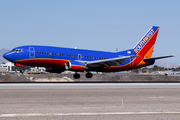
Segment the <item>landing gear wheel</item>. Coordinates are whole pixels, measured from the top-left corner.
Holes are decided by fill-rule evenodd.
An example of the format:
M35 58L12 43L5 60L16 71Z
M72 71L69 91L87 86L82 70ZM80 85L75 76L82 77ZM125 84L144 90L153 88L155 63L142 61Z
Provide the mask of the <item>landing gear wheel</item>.
M93 76L93 74L89 72L87 73L86 74L86 78L92 78Z
M22 73L23 75L24 71L23 68L22 70L21 68L20 73Z
M73 75L74 79L79 79L80 78L80 74L76 73Z

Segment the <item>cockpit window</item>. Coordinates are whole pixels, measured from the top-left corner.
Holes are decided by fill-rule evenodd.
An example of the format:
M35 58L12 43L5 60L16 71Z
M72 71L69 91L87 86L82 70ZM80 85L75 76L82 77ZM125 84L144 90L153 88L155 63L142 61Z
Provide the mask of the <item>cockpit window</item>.
M10 51L21 52L23 51L20 49L13 49Z

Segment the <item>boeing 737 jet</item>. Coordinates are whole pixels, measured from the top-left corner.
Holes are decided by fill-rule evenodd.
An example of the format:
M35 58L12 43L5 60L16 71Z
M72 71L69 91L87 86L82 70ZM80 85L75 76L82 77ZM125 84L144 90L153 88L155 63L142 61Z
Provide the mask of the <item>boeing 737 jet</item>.
M76 71L73 77L76 79L80 78L80 74L77 73L80 72L87 72L86 75L87 78L91 78L93 76L92 71L99 72L112 72L125 71L140 68L146 66L153 65L155 62L155 60L165 58L172 57L174 56L151 57L153 52L154 47L157 36L158 35L159 27L155 26L154 26L150 28L150 29L134 47L134 48L118 52L108 52L89 50L77 49L57 47L45 46L37 46L33 45L17 47L8 52L3 55L4 58L14 63L18 66L23 67L25 65L29 66L33 66L46 67L46 72L60 73L66 70L72 71Z

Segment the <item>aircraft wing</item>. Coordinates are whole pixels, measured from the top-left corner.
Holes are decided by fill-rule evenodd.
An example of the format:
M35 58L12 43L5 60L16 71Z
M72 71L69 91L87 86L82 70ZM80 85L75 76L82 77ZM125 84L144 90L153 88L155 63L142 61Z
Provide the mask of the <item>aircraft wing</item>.
M139 57L137 55L134 55L130 56L126 56L114 58L101 60L91 61L86 62L87 67L99 67L106 66L110 68L110 66L117 65L119 65L126 62L126 59L137 57Z
M149 60L154 60L166 58L171 57L175 57L172 55L168 56L164 56L160 57L148 58L143 59L144 61Z

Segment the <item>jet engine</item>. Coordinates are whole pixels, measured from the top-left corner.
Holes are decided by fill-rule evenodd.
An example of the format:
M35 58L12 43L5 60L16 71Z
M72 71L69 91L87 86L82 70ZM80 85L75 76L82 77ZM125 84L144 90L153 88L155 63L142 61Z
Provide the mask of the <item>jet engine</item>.
M145 66L153 65L155 62L155 60L151 60L148 65Z
M66 61L65 68L67 70L74 71L79 72L77 71L81 72L85 71L86 66L85 63L80 62L76 61L68 61L67 63Z

